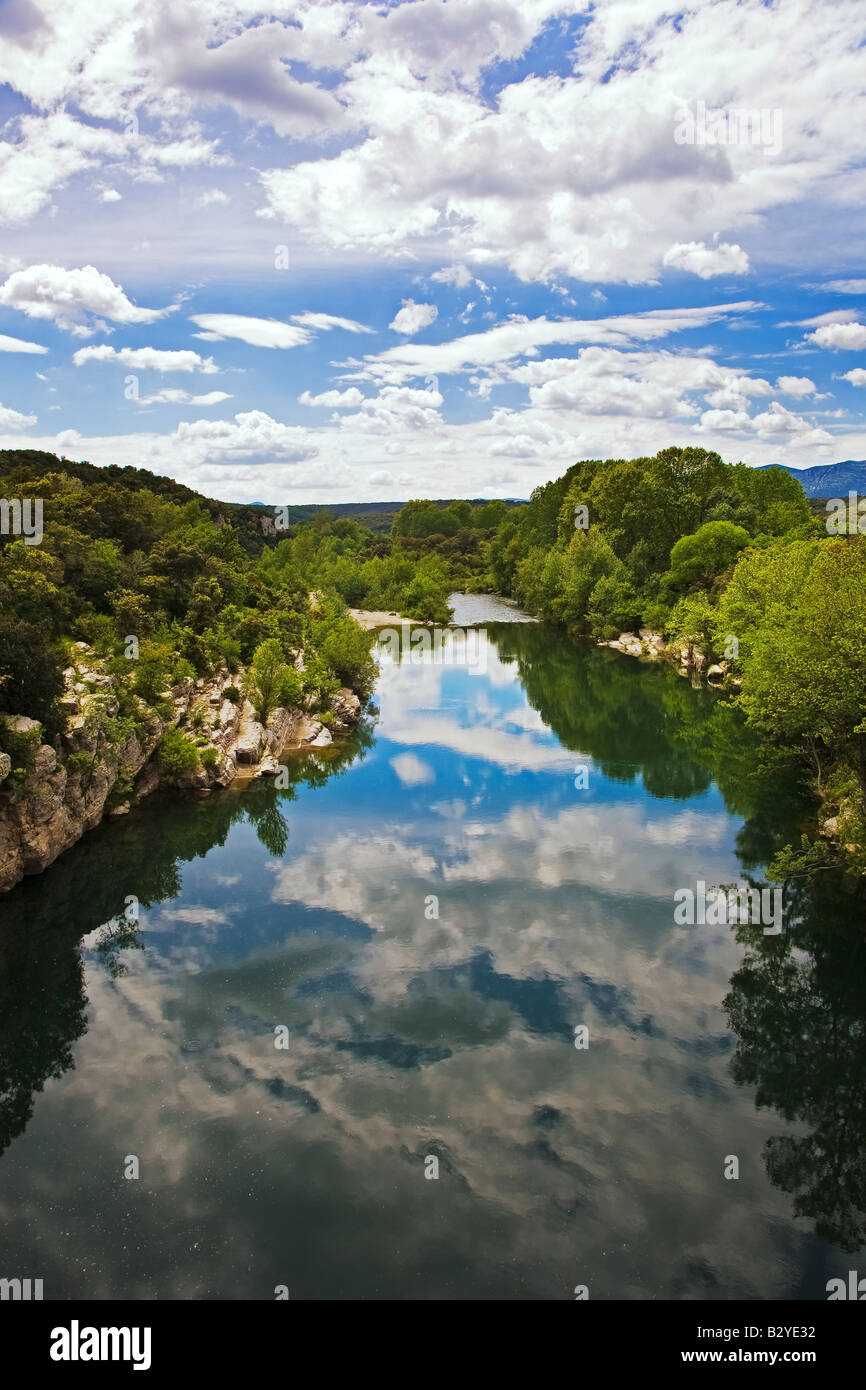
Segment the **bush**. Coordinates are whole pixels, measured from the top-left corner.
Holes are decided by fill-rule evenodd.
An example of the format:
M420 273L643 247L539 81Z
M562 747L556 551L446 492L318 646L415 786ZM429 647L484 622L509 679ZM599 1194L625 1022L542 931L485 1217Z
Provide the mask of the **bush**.
M178 660L171 678L173 686L185 680L195 678L195 670L190 662L183 658Z
M8 721L0 719L0 748L10 756L13 772L29 773L33 768L37 752L42 740L41 730L37 729L26 732L15 732Z
M298 704L302 688L301 679L297 672L285 662L282 645L278 639L268 639L257 647L250 667L244 680L244 691L254 706L261 722L265 724L271 712L278 707Z
M211 746L207 746L202 752L200 756L201 765L206 769L210 769L216 766L219 761L219 754L217 750Z
M224 688L222 692L223 699L228 701L237 706L241 700L241 692L235 685L229 685Z
M194 742L177 729L169 729L163 736L159 746L157 755L159 764L162 770L168 777L175 778L192 771L198 766L199 754Z
M49 734L58 733L64 722L58 713L55 700L64 690L63 666L65 658L49 640L47 629L43 624L19 621L10 613L0 615L0 712L18 715L23 714L41 721Z
M165 689L173 664L173 654L168 647L146 639L140 643L139 656L135 664L134 690L136 694L149 703L154 704Z

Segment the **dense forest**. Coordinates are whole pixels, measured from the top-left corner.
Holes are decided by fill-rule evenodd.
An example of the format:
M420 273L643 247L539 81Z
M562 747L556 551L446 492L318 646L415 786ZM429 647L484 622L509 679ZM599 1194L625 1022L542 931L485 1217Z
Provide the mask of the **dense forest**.
M762 760L796 768L814 797L823 834L779 860L783 869L819 865L847 846L847 862L861 874L866 869L866 542L859 533L833 535L788 471L726 464L718 454L695 448L668 448L652 458L582 462L535 491L528 503L412 500L395 513L388 535L351 516L311 508L294 524L271 523L272 511L209 500L172 481L135 468L100 468L27 450L0 453L3 495L43 499L44 535L38 546L15 534L0 536L0 712L37 719L49 739L63 730L64 679L73 643L84 642L104 664L115 727L102 722L116 739L162 703L166 688L186 678L233 672L265 721L274 706L303 703L328 718L328 702L341 685L369 694L375 674L370 637L351 619L348 608L395 611L420 621L448 622L448 594L455 588L498 591L579 639L609 640L642 629L660 633L671 651L687 651L705 671L714 665L740 715L759 736ZM27 780L27 741L0 720L0 745L13 759L8 791ZM136 638L136 659L129 661L129 637Z

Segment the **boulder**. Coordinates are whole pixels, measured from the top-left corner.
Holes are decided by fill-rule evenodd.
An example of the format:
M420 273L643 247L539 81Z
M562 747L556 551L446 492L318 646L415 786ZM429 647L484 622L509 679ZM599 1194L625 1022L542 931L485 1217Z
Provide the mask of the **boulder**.
M359 697L350 688L343 688L334 695L331 706L334 716L333 727L340 731L344 730L352 726L357 719L361 703Z
M11 759L9 755L4 752L0 752L0 784L9 776L11 769Z
M42 726L40 722L25 716L13 716L8 721L7 727L14 733L23 734L31 733L35 731L41 731Z
M238 764L253 765L258 763L261 757L265 739L265 730L260 722L251 715L243 717L238 735L235 750L235 754Z

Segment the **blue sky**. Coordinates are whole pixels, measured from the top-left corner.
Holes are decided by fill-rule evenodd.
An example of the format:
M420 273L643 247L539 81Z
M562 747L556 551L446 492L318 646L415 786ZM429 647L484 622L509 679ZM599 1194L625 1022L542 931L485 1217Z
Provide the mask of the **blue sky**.
M223 499L291 502L462 495L523 496L579 458L638 456L676 442L717 449L727 460L805 466L866 457L866 274L862 246L865 10L860 0L702 0L671 15L660 0L597 0L592 6L543 0L412 0L386 5L307 0L258 10L253 4L111 0L0 0L0 391L0 447L40 447L98 463L138 463Z

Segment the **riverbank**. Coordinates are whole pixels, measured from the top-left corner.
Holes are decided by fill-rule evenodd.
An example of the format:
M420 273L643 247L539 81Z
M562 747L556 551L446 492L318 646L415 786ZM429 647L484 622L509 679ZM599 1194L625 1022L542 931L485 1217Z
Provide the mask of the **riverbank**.
M325 709L277 707L263 724L238 686L243 676L222 667L207 679L186 678L165 691L155 708L138 698L136 720L117 721L118 709L104 665L85 642L74 644L71 664L64 673L66 689L59 705L66 717L65 729L52 741L44 741L41 723L23 716L6 720L18 750L15 760L7 753L0 754L0 892L6 892L26 876L40 873L105 818L125 816L143 798L164 787L207 796L238 778L247 781L279 774L280 758L300 751L322 749L353 726L362 710L360 697L346 686L330 697ZM173 731L182 736L186 767L165 756L164 738Z

